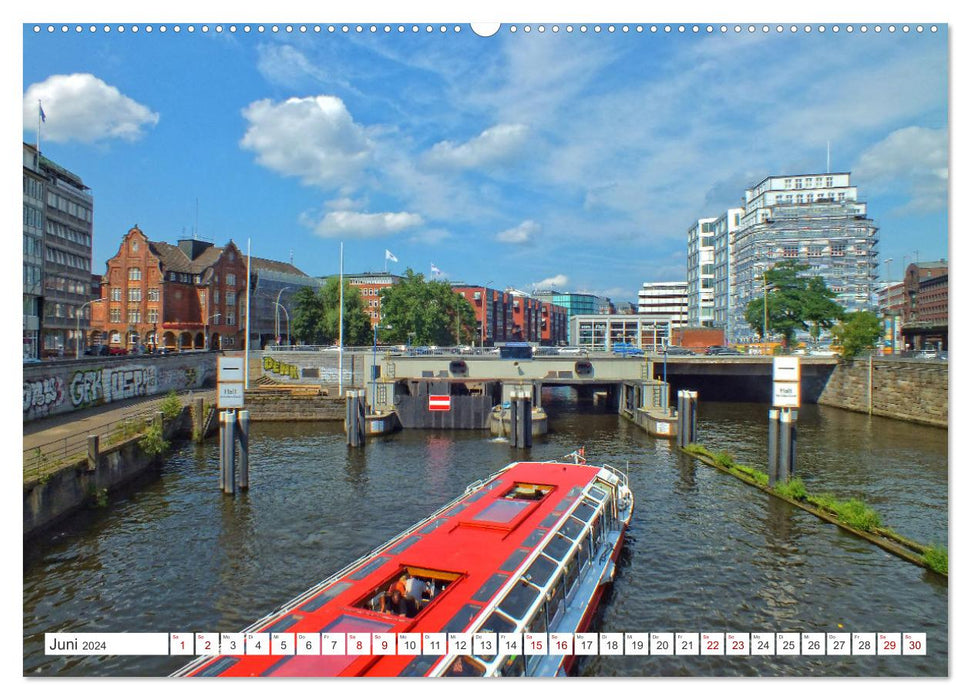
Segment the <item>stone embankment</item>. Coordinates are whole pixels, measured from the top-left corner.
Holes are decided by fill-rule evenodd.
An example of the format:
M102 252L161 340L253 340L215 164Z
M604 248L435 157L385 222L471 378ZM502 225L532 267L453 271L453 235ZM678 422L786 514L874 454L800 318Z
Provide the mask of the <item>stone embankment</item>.
M866 358L841 362L834 370L818 401L819 404L880 416L946 428L948 424L948 363L934 360Z

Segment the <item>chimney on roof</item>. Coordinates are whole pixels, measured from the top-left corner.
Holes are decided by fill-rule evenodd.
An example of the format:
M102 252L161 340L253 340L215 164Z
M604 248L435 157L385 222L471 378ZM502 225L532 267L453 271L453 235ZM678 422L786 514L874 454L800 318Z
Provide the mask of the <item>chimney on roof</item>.
M178 247L190 260L194 260L203 252L214 245L210 242L193 239L180 239L178 242Z

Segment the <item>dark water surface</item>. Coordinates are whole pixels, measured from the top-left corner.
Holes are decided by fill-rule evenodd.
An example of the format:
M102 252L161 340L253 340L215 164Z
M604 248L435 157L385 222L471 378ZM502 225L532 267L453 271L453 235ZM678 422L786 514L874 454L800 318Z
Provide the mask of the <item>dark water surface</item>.
M52 538L24 549L24 675L158 676L170 674L188 659L176 657L45 657L42 648L44 632L236 632L460 494L466 485L517 459L555 459L584 444L589 461L627 467L637 503L618 578L596 623L599 631L660 632L927 632L927 656L906 657L593 657L582 662L579 673L594 676L749 676L754 675L947 676L948 585L943 579L685 456L615 415L575 406L567 389L544 394L554 433L536 441L528 455L479 432L410 431L370 441L364 450L348 450L339 424L254 424L251 439L251 490L233 499L219 493L217 445L185 445L169 459L160 478L99 510L75 518ZM947 544L947 431L810 405L800 412L797 469L811 491L864 497L896 531L923 542ZM768 408L762 404L701 403L698 440L713 450L726 450L742 463L764 466Z

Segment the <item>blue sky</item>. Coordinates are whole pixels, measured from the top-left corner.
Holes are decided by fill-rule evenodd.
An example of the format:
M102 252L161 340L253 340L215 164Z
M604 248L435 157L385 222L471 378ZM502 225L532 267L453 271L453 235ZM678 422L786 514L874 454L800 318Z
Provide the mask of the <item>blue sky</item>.
M685 278L685 233L694 220L738 205L745 190L767 175L825 171L828 141L833 171L849 170L880 229L880 275L899 280L905 260L948 258L948 32L815 32L739 32L674 31L592 30L516 25L485 39L463 24L461 30L407 31L371 32L312 30L247 32L198 23L195 30L123 32L52 32L23 30L24 141L34 143L38 97L48 118L40 133L43 153L83 177L95 196L94 272L101 272L127 229L137 223L151 239L173 241L194 231L221 246L231 238L257 256L289 260L310 275L337 273L339 242L344 241L345 271L384 270L386 249L399 259L389 268L429 273L432 262L450 279L501 287L555 286L633 302L642 282Z

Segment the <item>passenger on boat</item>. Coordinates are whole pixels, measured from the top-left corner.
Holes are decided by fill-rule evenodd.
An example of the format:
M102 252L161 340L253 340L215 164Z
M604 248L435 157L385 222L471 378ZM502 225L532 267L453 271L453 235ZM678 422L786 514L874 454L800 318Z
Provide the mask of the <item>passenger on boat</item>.
M423 595L430 592L428 582L413 576L409 576L405 583L405 598L414 602L417 611L422 605Z
M404 597L398 589L394 587L382 597L380 612L409 617L414 617L417 613L417 607L413 601Z

